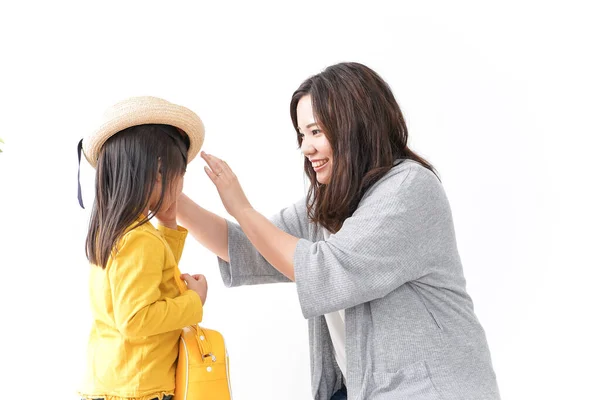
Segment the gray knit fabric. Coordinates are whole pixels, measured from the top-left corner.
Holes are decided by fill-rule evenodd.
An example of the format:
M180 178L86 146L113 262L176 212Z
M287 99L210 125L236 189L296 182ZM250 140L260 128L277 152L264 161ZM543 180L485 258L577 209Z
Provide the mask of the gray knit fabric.
M413 161L404 161L392 169L365 194L353 215L345 221L340 231L324 240L322 230L308 221L304 199L277 214L272 220L279 228L301 239L296 247L294 258L296 285L302 312L309 321L309 336L313 394L315 400L328 400L341 385L341 373L336 363L333 348L323 314L345 309L348 396L349 400L438 400L493 400L500 397L484 332L474 313L471 299L467 293L460 259L457 249L450 207L440 182L431 172ZM248 285L288 281L257 252L238 225L228 222L230 264L219 259L221 274L226 286Z

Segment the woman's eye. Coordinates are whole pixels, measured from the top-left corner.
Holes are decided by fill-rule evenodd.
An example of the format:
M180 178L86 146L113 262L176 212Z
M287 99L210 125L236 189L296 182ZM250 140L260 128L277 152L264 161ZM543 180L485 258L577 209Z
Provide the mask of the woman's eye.
M315 135L319 134L320 132L321 134L321 130L317 129L313 130L312 129L312 134Z

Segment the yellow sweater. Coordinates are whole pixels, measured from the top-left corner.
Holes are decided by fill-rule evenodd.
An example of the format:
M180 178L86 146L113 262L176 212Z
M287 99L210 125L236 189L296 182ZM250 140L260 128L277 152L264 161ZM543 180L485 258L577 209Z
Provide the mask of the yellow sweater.
M183 227L174 230L161 226L157 229L149 222L124 234L117 248L117 253L110 258L105 269L93 265L90 277L90 293L93 322L88 345L88 367L84 385L80 393L84 398L104 398L108 400L148 400L174 393L175 383L175 371L180 331L183 327L202 321L203 309L199 294L186 288L180 277L178 266L187 232Z

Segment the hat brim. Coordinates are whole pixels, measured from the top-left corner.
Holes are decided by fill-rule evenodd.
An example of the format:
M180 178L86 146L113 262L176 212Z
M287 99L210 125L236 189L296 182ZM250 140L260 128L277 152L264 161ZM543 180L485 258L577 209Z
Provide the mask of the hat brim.
M180 129L188 135L190 142L187 159L189 164L198 154L203 144L205 132L202 120L193 112L186 108L155 97L134 97L116 104L106 111L103 121L97 130L83 140L83 152L90 165L95 168L103 145L111 136L129 127L146 124L161 124L170 125Z

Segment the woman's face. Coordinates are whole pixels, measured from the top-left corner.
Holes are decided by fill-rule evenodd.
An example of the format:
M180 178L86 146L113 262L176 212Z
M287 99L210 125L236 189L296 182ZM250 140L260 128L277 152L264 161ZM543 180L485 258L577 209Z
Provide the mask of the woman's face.
M317 181L322 184L327 184L331 181L333 158L333 151L330 144L323 131L315 119L313 112L311 97L307 95L301 98L297 106L297 114L298 126L297 128L302 140L301 145L301 150L305 157L309 159L316 174Z

